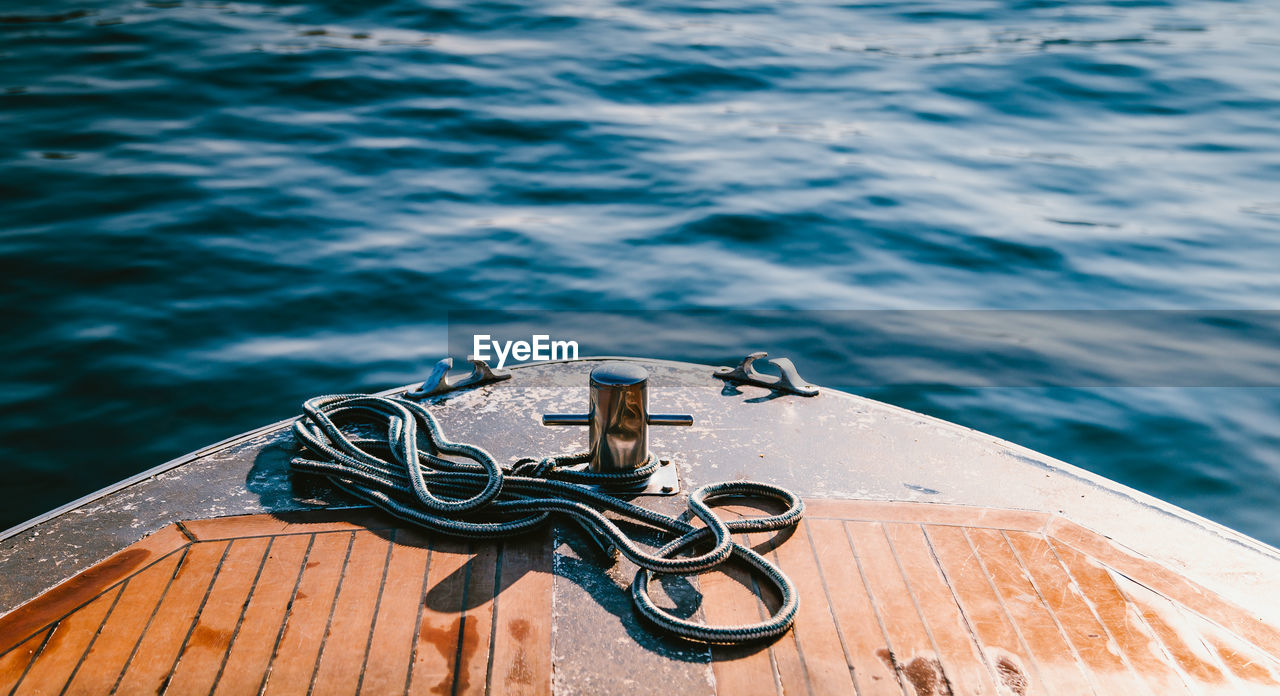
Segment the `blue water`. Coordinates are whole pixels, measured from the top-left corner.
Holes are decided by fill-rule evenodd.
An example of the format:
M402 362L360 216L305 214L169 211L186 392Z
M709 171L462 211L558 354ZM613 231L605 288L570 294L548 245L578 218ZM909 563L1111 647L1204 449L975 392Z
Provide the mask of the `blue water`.
M1270 1L785 2L616 0L281 2L0 0L0 470L4 483L1 528L181 453L292 413L315 393L380 389L422 378L445 349L448 311L503 308L635 310L688 309L1280 309L1280 10ZM1280 389L1056 384L1049 364L1046 386L869 386L861 392L1005 437L1171 501L1267 541L1280 544ZM812 380L836 385L856 361L873 360L888 373L915 369L919 348L864 354L858 345L834 346L799 312L793 326L777 326L768 349L791 357ZM720 344L637 341L638 353L726 362L756 345L739 345L740 314L704 314Z

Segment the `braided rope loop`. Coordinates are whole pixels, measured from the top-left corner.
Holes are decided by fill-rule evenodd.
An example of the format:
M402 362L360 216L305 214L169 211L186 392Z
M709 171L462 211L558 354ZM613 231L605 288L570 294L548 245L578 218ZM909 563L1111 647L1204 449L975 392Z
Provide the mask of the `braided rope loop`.
M795 493L771 484L747 481L718 482L694 490L688 498L689 513L703 524L697 526L608 495L592 484L629 484L644 479L658 467L653 458L634 472L608 475L566 468L587 461L587 454L522 460L504 469L482 447L448 441L432 413L420 403L392 397L351 394L314 397L306 402L292 430L306 451L291 462L295 470L326 477L338 488L401 519L442 534L480 540L504 538L541 527L553 514L576 524L612 558L621 555L639 567L630 591L638 614L662 631L687 640L726 644L775 639L792 627L799 601L792 581L767 559L733 540L734 533L777 531L796 525L805 506ZM653 574L696 574L710 572L731 559L738 559L778 590L782 603L771 617L758 623L732 626L710 626L681 618L655 605L647 590ZM723 521L710 504L724 498L766 500L785 505L783 513ZM655 551L648 550L619 527L614 518L650 527L671 539ZM710 546L694 556L681 553Z

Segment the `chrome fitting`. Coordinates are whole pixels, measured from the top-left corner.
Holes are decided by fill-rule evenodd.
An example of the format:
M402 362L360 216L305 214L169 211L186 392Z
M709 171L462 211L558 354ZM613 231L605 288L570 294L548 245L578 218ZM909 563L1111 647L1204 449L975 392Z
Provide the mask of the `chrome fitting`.
M626 473L638 469L648 461L648 425L692 426L693 416L685 414L649 414L647 386L649 375L646 369L634 363L610 361L596 367L590 372L589 389L589 412L585 414L543 414L542 421L544 425L589 425L590 471L597 473Z

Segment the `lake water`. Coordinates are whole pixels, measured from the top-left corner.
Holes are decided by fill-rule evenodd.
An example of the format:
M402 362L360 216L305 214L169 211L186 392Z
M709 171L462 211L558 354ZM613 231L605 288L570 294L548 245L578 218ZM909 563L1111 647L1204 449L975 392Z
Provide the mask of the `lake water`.
M807 377L990 432L1146 491L1274 544L1280 542L1280 395L1274 380L1177 380L1178 366L1275 360L1274 318L1213 324L1239 339L1224 350L1171 349L1165 377L1127 379L1123 368L1080 381L1080 366L1109 356L1105 346L1037 362L1036 379L986 380L983 360L934 373L920 363L954 348L941 341L839 340L845 310L1259 310L1280 308L1280 8L1267 0L826 2L531 0L527 2L256 2L0 0L0 469L5 497L0 529L212 441L294 414L305 397L323 392L377 390L421 379L447 350L449 314L484 309L607 310L639 327L631 353L725 364L758 347L791 357ZM675 310L699 310L698 333L658 340ZM743 309L774 310L762 325L744 321ZM1162 339L1146 341L1151 362L1161 363Z

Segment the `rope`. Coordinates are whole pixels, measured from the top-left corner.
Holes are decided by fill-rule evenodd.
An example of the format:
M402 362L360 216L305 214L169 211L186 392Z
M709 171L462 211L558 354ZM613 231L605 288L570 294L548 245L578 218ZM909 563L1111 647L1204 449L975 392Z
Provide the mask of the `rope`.
M444 534L480 540L509 537L544 525L553 513L576 523L613 560L620 555L640 567L630 589L638 614L663 631L696 642L735 644L775 638L789 630L799 603L793 584L780 570L757 552L732 540L735 533L776 531L798 523L805 505L794 493L777 486L749 481L722 482L700 487L689 496L688 509L705 526L696 526L607 495L588 484L638 482L657 469L653 459L635 472L621 475L577 471L565 468L588 461L588 454L522 460L507 468L500 467L485 449L447 440L434 416L421 404L397 398L363 395L330 395L309 399L292 428L307 454L291 460L294 470L326 476L335 486L404 520ZM675 616L653 603L648 591L651 574L698 574L710 571L731 558L744 562L779 591L782 604L772 616L756 624L709 626ZM722 521L709 504L730 497L773 500L787 506L784 513L762 517ZM671 540L655 551L648 551L619 527L613 517L654 528ZM712 548L693 555L679 555L709 542ZM443 454L471 461L448 460Z

